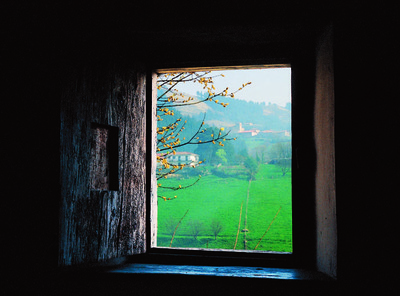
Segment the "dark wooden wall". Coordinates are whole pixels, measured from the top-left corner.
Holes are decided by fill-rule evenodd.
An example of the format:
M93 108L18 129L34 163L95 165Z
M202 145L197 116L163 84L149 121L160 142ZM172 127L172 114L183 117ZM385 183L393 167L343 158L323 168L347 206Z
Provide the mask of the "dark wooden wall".
M4 241L9 247L5 256L10 259L14 277L13 286L31 289L28 293L44 295L53 285L50 295L60 294L65 287L72 287L76 281L51 283L51 275L60 258L58 243L67 240L70 227L62 222L59 230L58 224L71 208L80 217L93 225L106 216L103 211L97 212L86 206L80 209L74 206L85 199L90 202L89 184L85 189L73 187L87 193L79 195L71 191L69 202L60 194L66 190L60 187L60 98L72 100L71 93L80 96L84 104L94 102L93 95L98 94L106 111L107 97L115 98L113 91L118 77L127 85L126 72L101 66L104 62L85 67L77 63L67 71L58 68L59 58L79 56L80 61L90 60L93 48L99 48L105 58L111 48L126 60L141 56L148 66L156 59L168 66L168 60L181 60L211 62L243 53L256 59L269 52L281 52L268 45L274 40L282 41L280 48L289 48L284 43L287 35L300 36L297 43L288 46L300 51L305 37L296 34L296 20L313 25L313 15L325 18L327 9L333 13L334 32L333 49L335 101L335 135L338 254L337 259L337 284L342 292L337 295L392 295L397 291L397 260L398 188L398 110L397 105L399 72L398 37L399 20L396 9L387 3L368 4L364 1L353 0L342 4L337 1L331 11L331 1L321 1L307 5L300 1L293 5L280 1L270 5L265 1L255 7L247 6L226 11L210 10L208 6L194 14L193 8L180 17L178 22L162 25L157 20L176 15L176 7L172 4L170 10L152 8L144 12L135 1L127 7L96 5L84 1L74 8L69 3L55 9L44 1L20 4L17 11L7 11L6 30L12 34L4 42L6 49L3 60L11 62L1 69L7 73L5 88L8 92L1 111L6 123L2 125L5 134L2 154L6 159L5 197L7 214ZM243 295L253 283L245 278L239 287L235 280L223 281L213 278L212 282L202 277L190 277L192 283L180 278L142 275L139 279L102 277L90 283L84 277L81 281L85 295L106 287L111 294L125 284L129 287L120 294L131 294L139 285L138 293L148 291L144 282L149 282L157 294L173 294L178 284L178 294L200 289L237 292ZM276 282L271 292L271 282L261 280L258 284L264 294L291 295L309 291L296 281L289 289L286 281ZM66 245L60 247L69 259L77 249L78 239L87 243L86 250L94 250L103 237L88 229L91 240L86 239L82 231ZM86 113L89 120L81 131L90 132L91 116L105 119L100 124L118 127L120 133L123 127L115 125L118 119L101 112L97 116L94 111L77 105L76 112ZM326 286L307 283L320 295L326 294ZM186 27L187 35L177 39L176 27ZM135 252L129 247L124 249L122 238L117 245L120 252ZM133 235L130 230L132 220L126 219L125 235ZM158 45L162 55L154 56L150 51ZM120 186L116 201L120 202L125 191ZM95 252L85 254L94 260L99 255ZM172 46L184 43L184 50L180 51ZM121 207L124 217L128 217L128 207ZM66 208L60 214L60 202L66 202ZM99 200L93 199L95 206L99 208ZM93 88L83 90L85 83ZM88 170L85 176L74 176L89 179ZM70 108L72 119L77 114ZM81 156L90 153L79 150ZM162 48L159 38L166 42Z
M145 220L146 152L145 147L146 121L145 73L137 70L126 72L114 66L81 66L66 68L61 85L60 167L61 199L59 257L59 264L64 265L104 261L108 259L145 252Z

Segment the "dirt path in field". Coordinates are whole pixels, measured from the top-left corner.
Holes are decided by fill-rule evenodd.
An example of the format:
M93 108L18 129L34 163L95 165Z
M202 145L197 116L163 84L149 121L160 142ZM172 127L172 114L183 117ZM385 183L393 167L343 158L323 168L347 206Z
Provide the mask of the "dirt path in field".
M250 179L247 191L246 209L245 212L245 219L243 233L244 231L244 249L247 250L247 231L248 233L247 224L247 218L248 206L249 196L250 188L252 180L253 179Z

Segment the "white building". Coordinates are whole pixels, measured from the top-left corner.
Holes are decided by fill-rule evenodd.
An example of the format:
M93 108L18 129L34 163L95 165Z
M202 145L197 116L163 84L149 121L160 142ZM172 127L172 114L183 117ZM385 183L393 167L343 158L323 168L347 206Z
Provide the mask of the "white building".
M171 153L166 156L168 163L172 164L173 165L179 165L183 164L190 165L194 165L198 163L199 161L199 155L194 153L188 152L177 152L174 154Z

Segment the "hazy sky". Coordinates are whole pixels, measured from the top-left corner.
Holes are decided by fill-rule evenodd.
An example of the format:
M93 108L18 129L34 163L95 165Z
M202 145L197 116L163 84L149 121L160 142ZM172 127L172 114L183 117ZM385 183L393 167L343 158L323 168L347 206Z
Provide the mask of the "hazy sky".
M276 68L274 69L263 69L241 70L231 70L217 71L211 72L212 76L223 73L226 77L215 77L214 79L216 91L221 91L228 87L230 92L238 89L245 82L253 82L242 90L235 94L235 98L258 102L267 102L275 103L281 106L285 106L287 102L291 102L291 68ZM197 91L201 91L200 84L191 83L179 84L179 90L191 95L195 95Z

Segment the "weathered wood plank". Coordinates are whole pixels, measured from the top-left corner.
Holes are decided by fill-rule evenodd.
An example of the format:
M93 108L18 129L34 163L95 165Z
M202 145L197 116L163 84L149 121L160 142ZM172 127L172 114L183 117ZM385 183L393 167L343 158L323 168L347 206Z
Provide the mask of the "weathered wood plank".
M285 68L290 67L290 64L262 64L258 65L246 65L228 66L224 66L202 67L195 67L173 68L167 68L159 69L155 70L155 72L160 73L169 73L190 72L215 71L230 70L237 70L256 69L277 68Z
M182 275L213 276L230 277L253 278L263 278L283 280L322 280L329 281L331 278L321 273L314 271L309 271L300 269L280 268L253 267L231 266L206 266L184 265L145 264L134 263L109 271L113 273L150 274L171 274Z
M59 261L59 265L67 265L101 261L121 256L145 252L145 242L145 162L146 158L145 147L145 74L140 72L118 70L114 67L97 69L93 66L86 67L66 69L62 87L60 136L60 181L61 187ZM115 143L109 146L109 137L117 136Z

